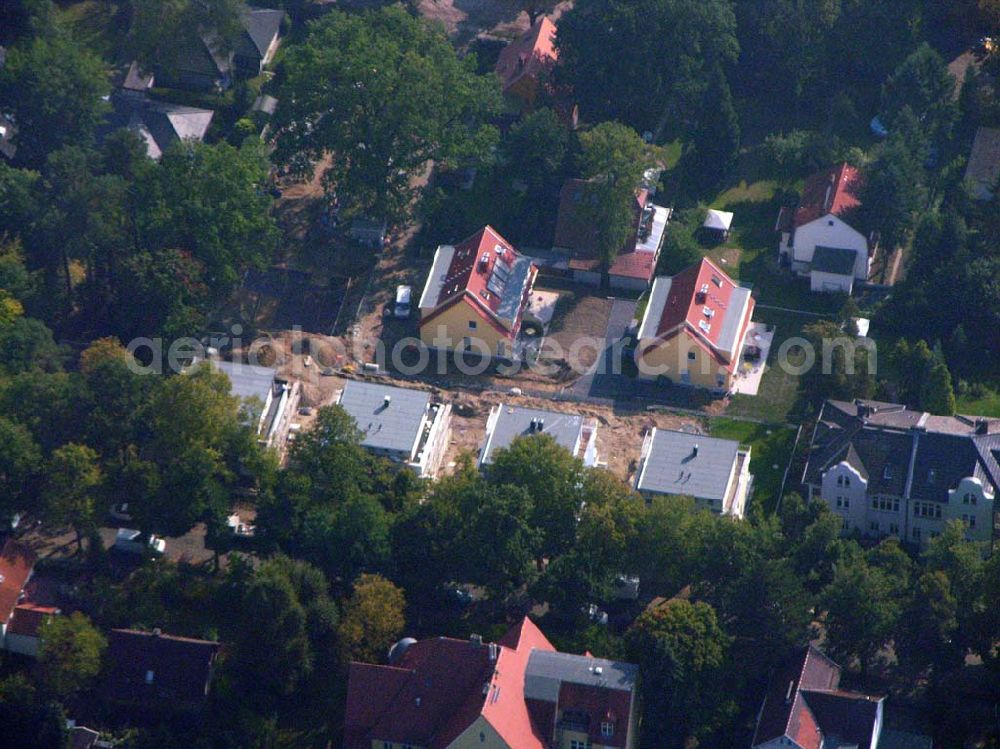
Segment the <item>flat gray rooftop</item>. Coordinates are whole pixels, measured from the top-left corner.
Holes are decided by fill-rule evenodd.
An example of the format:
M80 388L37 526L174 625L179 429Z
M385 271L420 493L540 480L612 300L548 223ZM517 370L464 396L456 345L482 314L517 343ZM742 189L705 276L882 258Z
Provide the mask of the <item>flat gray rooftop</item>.
M277 369L239 362L232 362L211 360L213 368L227 375L231 384L231 393L243 400L251 398L259 399L262 406L273 391Z
M724 500L727 487L739 448L739 442L676 431L656 429L653 435L652 445L642 467L637 488L641 492L692 496L701 499Z
M630 692L635 688L639 668L633 664L579 655L537 650L532 650L525 671L525 698L557 701L560 683L569 683Z
M356 422L363 435L362 445L370 449L391 451L411 454L417 443L431 396L426 392L366 382L348 381L341 395L339 404Z
M531 432L531 421L545 420L541 433L551 435L558 444L571 451L575 449L583 428L583 420L581 416L540 409L536 409L513 406L502 406L493 431L487 435L480 463L491 463L494 452L498 449L509 447L517 437L539 432Z

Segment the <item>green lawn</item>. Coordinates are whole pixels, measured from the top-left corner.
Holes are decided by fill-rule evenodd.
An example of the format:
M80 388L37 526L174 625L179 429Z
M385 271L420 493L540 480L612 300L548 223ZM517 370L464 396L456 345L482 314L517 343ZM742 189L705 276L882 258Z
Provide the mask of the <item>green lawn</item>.
M790 427L756 423L727 418L712 419L708 428L711 436L739 441L743 445L751 448L750 472L754 477L754 488L753 497L755 501L764 503L765 510L771 512L775 506L786 467L790 459L794 445L796 430Z
M803 405L799 390L799 377L785 371L777 365L778 349L785 340L802 335L802 328L816 318L782 311L758 309L754 314L754 320L775 327L776 331L758 394L753 396L740 394L733 396L727 412L730 416L751 418L776 423L786 423L799 420Z
M977 397L971 394L957 398L957 412L964 414L989 417L994 418L1000 418L1000 392L988 389L985 392Z

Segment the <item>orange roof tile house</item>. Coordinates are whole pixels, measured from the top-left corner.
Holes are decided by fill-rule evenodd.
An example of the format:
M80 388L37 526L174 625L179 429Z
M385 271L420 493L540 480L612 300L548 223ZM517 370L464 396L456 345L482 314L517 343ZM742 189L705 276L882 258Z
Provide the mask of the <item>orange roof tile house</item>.
M532 109L539 92L558 61L558 53L555 46L556 26L546 17L542 17L525 33L502 50L495 67L495 71L501 82L502 91L505 95L517 100L527 109Z
M653 284L638 336L637 363L640 379L665 378L672 382L725 392L732 388L751 321L755 303L749 290L738 285L724 272L707 258L672 277L665 276L657 277Z
M512 358L518 355L517 342L538 270L531 258L522 255L491 227L487 226L454 246L444 245L438 248L419 303L421 341L430 348L453 351L475 350L485 356Z

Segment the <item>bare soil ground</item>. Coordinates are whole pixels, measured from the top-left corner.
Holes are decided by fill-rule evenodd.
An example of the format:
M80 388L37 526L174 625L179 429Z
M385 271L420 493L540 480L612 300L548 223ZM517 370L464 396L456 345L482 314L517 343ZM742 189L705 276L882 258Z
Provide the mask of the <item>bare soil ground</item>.
M598 296L592 296L593 288L576 292L562 292L547 336L550 341L563 351L569 352L576 342L584 338L595 339L603 341L607 327L613 300ZM586 347L581 349L579 367L585 370L593 365L597 356L597 348Z

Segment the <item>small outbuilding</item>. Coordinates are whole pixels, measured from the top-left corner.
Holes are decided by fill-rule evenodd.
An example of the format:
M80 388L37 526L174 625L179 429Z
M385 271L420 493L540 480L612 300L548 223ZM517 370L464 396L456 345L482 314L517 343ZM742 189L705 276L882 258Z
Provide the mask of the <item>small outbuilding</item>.
M734 215L734 213L715 209L709 209L703 224L703 229L718 237L720 241L725 241L729 236Z

